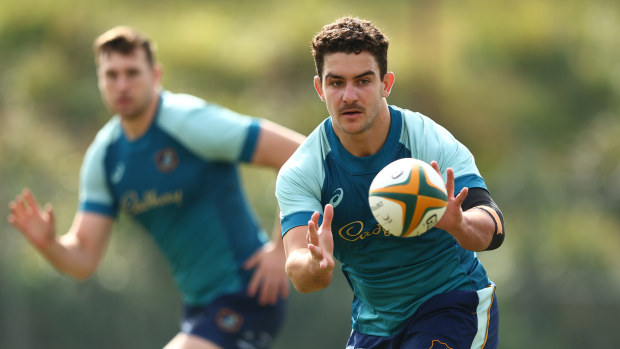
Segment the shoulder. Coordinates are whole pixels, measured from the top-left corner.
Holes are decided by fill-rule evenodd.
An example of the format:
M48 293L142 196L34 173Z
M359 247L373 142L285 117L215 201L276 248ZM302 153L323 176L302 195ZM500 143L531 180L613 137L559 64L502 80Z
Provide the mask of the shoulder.
M103 153L110 145L114 143L120 139L123 133L121 124L119 116L114 116L98 131L94 139L90 145L87 151L87 158L90 154L91 157L94 153Z
M282 167L278 174L276 184L276 193L281 192L294 191L304 188L309 189L316 194L320 189L324 176L324 159L330 151L330 147L325 134L324 123L321 123L306 139L286 162Z
M204 108L208 103L204 100L198 97L192 95L179 93L175 93L165 90L161 92L162 105L161 103L162 109L168 111L188 111L196 109Z
M400 108L396 106L389 106L392 110L400 114L402 118L403 128L403 132L412 133L422 133L430 131L436 132L437 127L444 129L442 127L429 117L419 112L412 111L408 109Z
M175 94L164 90L161 95L161 103L156 122L158 127L188 149L202 157L215 160L230 161L244 160L247 155L253 152L256 141L261 119L240 114L229 109L193 96L185 94Z
M157 120L158 125L163 128L174 133L183 132L183 133L208 132L212 135L217 135L232 129L244 129L259 123L260 119L240 114L229 109L214 103L208 102L198 97L186 94L177 94L167 91L163 91L161 95L162 99Z
M216 103L209 102L203 99L192 95L173 93L169 91L163 91L161 94L160 118L165 120L166 122L170 119L182 120L185 115L187 120L193 120L193 116L217 118L217 117L235 120L241 120L249 117L233 111Z
M419 112L416 112L394 106L389 106L392 110L398 113L402 116L402 120L401 141L402 141L414 147L423 147L442 144L443 145L450 144L455 145L459 143L451 133L444 127L429 117Z
M325 123L321 122L308 136L284 165L280 172L284 174L291 173L305 172L313 168L323 167L321 164L326 156L330 151L330 146L325 133Z

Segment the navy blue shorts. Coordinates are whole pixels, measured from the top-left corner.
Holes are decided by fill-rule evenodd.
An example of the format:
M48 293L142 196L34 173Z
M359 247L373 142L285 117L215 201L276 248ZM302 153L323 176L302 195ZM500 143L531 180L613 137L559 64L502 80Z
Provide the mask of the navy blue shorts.
M498 331L499 325L499 313L494 285L477 291L468 291L458 290L433 296L424 303L420 307L397 334L391 337L386 337L366 335L353 331L347 343L347 349L471 349L492 349L497 348L499 341Z
M183 333L194 335L208 340L224 348L249 348L264 349L270 347L274 338L284 323L288 301L280 299L274 306L260 306L256 297L251 298L244 292L227 295L218 298L210 304L203 306L185 306L183 319L181 323L181 329Z

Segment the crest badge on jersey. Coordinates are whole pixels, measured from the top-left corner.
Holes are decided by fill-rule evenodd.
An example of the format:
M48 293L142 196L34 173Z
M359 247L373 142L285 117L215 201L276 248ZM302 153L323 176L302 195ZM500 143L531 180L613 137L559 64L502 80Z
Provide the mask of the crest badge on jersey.
M221 330L231 333L238 332L241 327L243 323L243 317L238 313L228 308L221 308L216 316L216 323Z
M165 148L158 151L155 156L155 163L158 170L164 173L168 173L174 170L178 166L179 160L177 152L174 148Z

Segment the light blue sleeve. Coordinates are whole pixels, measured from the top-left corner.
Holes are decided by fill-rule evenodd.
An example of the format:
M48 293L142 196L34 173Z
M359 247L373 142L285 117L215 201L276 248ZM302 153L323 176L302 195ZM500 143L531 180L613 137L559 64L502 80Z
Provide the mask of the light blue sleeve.
M80 186L79 203L81 211L98 213L110 216L116 216L117 212L113 198L108 188L104 160L107 146L121 135L120 122L118 118L114 118L99 131L93 142L89 147L86 153L81 167L80 176Z
M184 146L206 159L231 162L242 161L249 162L254 152L260 130L259 119L239 114L228 109L215 104L208 103L201 99L188 95L165 92L161 94L163 99L158 120L159 126L171 135Z
M458 193L463 186L487 188L475 163L474 157L467 147L460 142L447 130L442 126L422 114L405 110L403 110L403 132L401 136L401 141L412 151L412 157L422 160L428 163L435 160L438 164L445 182L447 169L451 167L455 174L455 180L456 184L455 191Z
M304 142L284 165L277 176L276 187L276 195L280 209L280 215L283 235L289 230L297 226L306 225L314 211L323 213L321 202L321 191L324 179L324 159L329 150L328 144L320 125Z

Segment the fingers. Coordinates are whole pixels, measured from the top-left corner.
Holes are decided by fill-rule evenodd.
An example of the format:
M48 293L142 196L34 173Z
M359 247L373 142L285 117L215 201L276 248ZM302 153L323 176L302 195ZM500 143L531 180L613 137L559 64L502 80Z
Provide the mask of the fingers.
M274 286L272 282L268 282L265 280L260 291L259 299L258 300L260 305L274 305L277 299L277 293L273 286Z
M319 216L320 216L318 212L314 212L311 219L308 223L308 227L307 240L308 244L319 245L318 229L317 231L317 229Z
M34 213L39 214L39 206L36 200L29 189L25 188L21 194L17 195L15 199L9 203L9 207L11 211L13 217L13 221L22 221L29 215ZM51 205L49 210L51 211Z
M22 198L19 194L15 199L15 200L10 202L9 207L14 218L18 220L22 220L20 219L25 216L25 211L26 209Z
M279 298L286 299L289 295L289 290L288 279L284 277L284 278L275 277L267 277L262 281L262 285L260 289L260 293L258 299L259 304L264 305L275 305Z
M312 256L315 261L321 261L323 258L323 249L319 246L313 244L309 244L308 247L309 250Z
M261 251L262 250L259 250L254 253L244 262L243 266L242 266L244 270L249 270L257 266L259 259L259 255Z
M279 293L281 298L283 299L287 299L289 296L289 292L290 290L289 285L288 278L285 278L280 284L280 288Z
M254 273L251 279L247 289L247 293L249 297L254 297L258 294L258 301L260 305L272 304L275 302L275 298L277 298L277 293L274 297L274 293L272 284L269 280L269 275L264 273L259 267Z
M452 168L448 168L446 172L447 176L446 185L445 183L448 198L450 198L454 196L455 183L454 182L454 172Z
M461 206L468 194L468 188L466 187L464 187L461 191L455 198L456 203L460 206Z
M256 270L253 274L247 289L247 292L248 296L253 297L255 296L258 290L259 286L261 282L261 278L260 271Z
M45 206L45 213L46 211L48 218L49 216L49 221L52 226L55 226L55 218L51 204L47 203Z
M23 196L30 209L35 213L39 213L40 207L34 196L29 189L24 189L23 194Z
M28 210L24 201L22 195L18 195L15 200L10 202L9 206L11 213L8 218L8 222L20 230L23 230L25 221L26 222L28 214Z
M322 228L324 227L328 229L326 230L331 230L331 225L334 213L332 204L327 204L324 209L323 221L321 226Z

